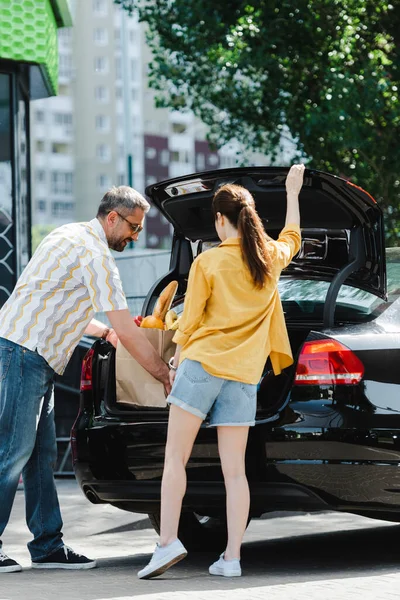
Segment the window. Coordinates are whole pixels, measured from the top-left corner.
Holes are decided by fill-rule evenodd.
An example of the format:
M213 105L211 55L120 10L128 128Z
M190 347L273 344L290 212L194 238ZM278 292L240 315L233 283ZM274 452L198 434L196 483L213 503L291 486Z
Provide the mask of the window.
M95 127L97 131L104 132L108 132L110 129L110 117L103 115L96 115L95 120Z
M131 73L131 79L134 80L138 78L138 61L135 59L131 59L130 65Z
M36 123L44 123L45 121L45 114L43 110L39 110L35 112L35 119Z
M213 166L217 166L219 163L219 158L217 154L210 154L208 157L208 163Z
M103 28L95 28L93 31L93 39L96 45L107 45L108 41L108 33L107 29Z
M134 87L131 91L131 98L133 102L137 102L138 98L138 93L137 89L134 89Z
M116 98L119 99L121 99L123 96L123 91L121 86L117 86L115 89Z
M172 126L172 132L177 134L181 134L186 132L187 128L186 124L182 123L173 123Z
M155 148L151 147L147 147L145 150L145 154L146 158L151 160L155 159L157 155L157 151Z
M278 287L285 314L285 319L292 320L296 320L301 316L316 320L322 319L325 301L329 286L329 282L308 280L282 280L279 281ZM370 320L372 315L378 314L375 312L383 302L374 295L347 285L342 285L339 292L337 300L335 316L339 319L356 321Z
M125 149L123 144L119 144L118 147L118 154L119 158L123 158L125 155Z
M37 205L37 210L40 212L45 212L46 210L46 201L44 200L37 200L36 207Z
M187 151L180 151L182 152L176 151L172 151L171 154L171 161L173 162L177 162L188 163L189 161L189 152Z
M71 152L71 148L70 144L53 142L51 148L51 152L57 154L70 154Z
M196 157L197 169L200 170L204 170L205 168L205 157L204 153L198 153Z
M109 89L104 86L96 86L94 92L95 90L95 98L98 102L107 103L109 102Z
M97 177L97 185L100 190L105 190L110 188L111 186L111 181L109 176L104 174L102 174Z
M115 60L115 67L116 79L122 79L122 59L119 57L118 56Z
M114 40L117 47L119 47L121 43L121 29L117 29L117 27L114 31Z
M59 202L57 201L52 203L52 216L60 218L65 217L69 217L72 215L74 207L74 203L72 202Z
M39 152L44 152L45 150L45 142L42 140L37 140L36 143L36 151Z
M107 16L107 0L93 0L93 12L95 16L100 17Z
M125 185L125 175L123 174L118 174L117 180L118 186Z
M129 33L129 40L131 43L135 42L135 41L137 37L136 32L133 30L132 29Z
M156 182L157 184L157 178L154 176L147 176L146 179L146 186L155 184Z
M51 192L54 194L73 194L73 176L72 172L63 172L53 171L51 174Z
M106 57L95 57L94 62L94 68L97 74L104 74L108 72L108 61Z
M54 122L56 125L60 125L71 126L72 124L72 114L70 113L55 113L54 116Z
M59 76L61 77L70 78L72 75L73 64L72 59L72 55L68 54L60 54L59 57Z
M99 160L103 162L109 162L111 157L111 154L109 146L105 144L98 144L96 148L96 155Z
M35 179L36 181L41 183L45 182L46 176L46 175L45 171L40 169L41 170L36 170L35 175Z
M58 91L58 95L61 96L69 96L70 94L69 86L65 84L59 84Z
M162 166L168 166L169 162L169 150L167 149L163 149L160 154L160 161Z
M71 43L72 39L72 29L70 28L62 28L57 30L59 43L60 42L61 42L63 46L67 46Z

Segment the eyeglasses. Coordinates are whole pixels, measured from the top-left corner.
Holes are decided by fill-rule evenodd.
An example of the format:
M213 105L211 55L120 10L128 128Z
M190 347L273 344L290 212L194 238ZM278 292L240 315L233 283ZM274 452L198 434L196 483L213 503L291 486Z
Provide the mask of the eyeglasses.
M117 213L120 218L127 222L131 230L132 235L140 233L143 229L143 228L141 225L137 224L132 224L129 220L124 217L119 213L117 211L113 211Z

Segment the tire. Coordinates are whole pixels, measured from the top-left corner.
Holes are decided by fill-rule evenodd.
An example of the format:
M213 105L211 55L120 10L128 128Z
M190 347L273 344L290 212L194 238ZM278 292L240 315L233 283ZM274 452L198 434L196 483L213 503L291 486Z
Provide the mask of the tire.
M199 515L193 512L183 512L180 519L178 535L180 540L189 551L199 552L204 551L210 551L221 552L225 549L227 540L227 525L225 517L218 518ZM156 532L160 534L160 512L148 514L151 523ZM247 525L251 521L249 519Z

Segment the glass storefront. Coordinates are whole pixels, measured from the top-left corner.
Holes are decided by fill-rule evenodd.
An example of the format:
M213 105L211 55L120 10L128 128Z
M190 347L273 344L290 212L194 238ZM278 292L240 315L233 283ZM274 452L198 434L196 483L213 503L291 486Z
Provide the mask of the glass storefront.
M12 175L12 148L11 125L11 87L10 83L11 75L0 73L0 306L4 303L10 294L14 286L16 270L15 257L15 239L12 214L13 214Z
M0 307L5 302L11 293L18 277L29 260L31 243L30 237L31 221L30 215L29 138L28 108L29 104L27 81L23 70L10 68L6 73L7 65L2 65L0 60Z
M20 274L27 264L31 253L31 207L30 172L29 101L57 94L58 78L58 59L57 28L72 26L68 0L26 0L0 1L0 204L0 308L10 295Z

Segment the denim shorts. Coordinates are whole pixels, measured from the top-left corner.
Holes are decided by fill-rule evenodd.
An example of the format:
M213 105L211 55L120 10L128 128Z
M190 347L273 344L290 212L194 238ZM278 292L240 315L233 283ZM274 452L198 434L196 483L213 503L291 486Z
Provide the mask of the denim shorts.
M214 376L205 371L200 362L189 359L184 359L178 368L171 392L167 399L168 404L173 404L207 421L210 427L223 426L253 426L255 422L257 386Z

